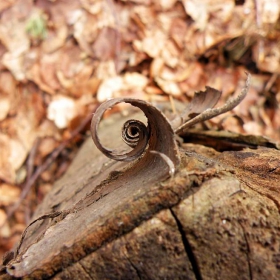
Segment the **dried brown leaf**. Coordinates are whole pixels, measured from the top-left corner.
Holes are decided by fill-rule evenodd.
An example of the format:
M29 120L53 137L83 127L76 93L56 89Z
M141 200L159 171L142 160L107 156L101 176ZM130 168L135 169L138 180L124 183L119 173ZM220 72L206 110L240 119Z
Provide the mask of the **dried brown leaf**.
M0 95L0 121L4 120L7 116L9 112L11 105L10 99L7 97L1 97Z
M47 115L48 119L54 121L54 122L58 128L62 129L67 127L69 122L78 114L77 107L77 106L74 99L64 96L60 95L56 95L48 107L48 110Z
M106 28L102 28L94 42L92 47L92 51L94 55L95 58L102 61L102 60L106 60L113 59L115 56L116 46L116 42L118 34L118 33L115 29L108 27L104 27Z
M27 155L27 151L23 145L22 144L22 143L17 140L11 138L4 134L0 133L0 144L1 148L0 167L0 178L5 181L9 183L15 183L16 179L16 171L23 163Z
M20 189L17 187L13 185L4 184L0 184L0 206L7 206L17 201L20 195ZM0 223L1 225L1 221Z
M217 116L225 113L235 108L246 96L249 89L251 76L248 72L247 74L247 79L245 83L245 86L241 91L236 98L232 98L227 101L223 106L216 108L211 109L207 109L200 114L186 122L179 127L177 129L175 126L175 130L178 135L182 134L183 133L190 127L200 122L211 119ZM214 92L211 94L215 94L219 94Z
M48 31L48 35L46 39L43 41L42 46L43 51L47 53L51 53L62 47L65 43L68 35L68 29L66 25L67 24L63 25L60 25L58 29L54 32L52 32Z
M0 4L0 12L1 12L6 9L12 6L16 1L17 0L11 0L9 1L1 1Z
M147 169L147 174L157 173L157 175L161 174L165 176L169 174L170 168L159 156L159 160L155 159L158 157L156 153L164 154L167 157L173 162L174 167L177 167L180 162L174 134L169 122L160 111L150 104L142 100L127 98L119 98L115 99L109 100L101 104L93 116L91 126L91 132L93 140L98 149L110 158L122 161L132 161L141 158L141 160L136 162L133 170L133 174ZM122 134L124 140L128 145L134 148L130 151L123 152L109 149L101 145L97 132L100 120L106 110L121 102L129 103L130 104L141 109L147 117L148 123L147 127L141 122L133 120L127 121L124 125ZM156 151L152 153L146 152L144 157L141 157L148 144L148 151Z

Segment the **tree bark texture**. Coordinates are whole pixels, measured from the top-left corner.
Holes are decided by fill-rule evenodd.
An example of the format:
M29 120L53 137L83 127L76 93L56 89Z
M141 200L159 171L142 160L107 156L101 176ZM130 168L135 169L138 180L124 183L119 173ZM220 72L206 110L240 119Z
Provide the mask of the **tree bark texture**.
M47 213L57 213L40 219L28 228L17 255L7 266L0 279L11 279L15 277L26 279L207 279L280 279L280 221L279 217L280 203L280 150L262 147L255 149L245 148L239 151L229 151L219 152L211 148L196 144L182 144L180 148L181 163L180 168L173 178L161 180L154 174L153 179L147 179L144 174L130 178L124 175L133 164L121 163L110 160L100 153L89 138L82 148L66 174L58 181L37 210L33 220ZM114 118L114 122L107 121L101 130L101 137L108 146L112 141L119 145L119 132L116 124L123 122L122 118Z

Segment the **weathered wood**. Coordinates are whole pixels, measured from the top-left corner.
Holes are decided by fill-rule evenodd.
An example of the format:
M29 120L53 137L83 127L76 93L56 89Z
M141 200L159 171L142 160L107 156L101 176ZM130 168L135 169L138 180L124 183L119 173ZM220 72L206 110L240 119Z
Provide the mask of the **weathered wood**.
M52 278L59 279L280 279L280 195L280 152L275 149L263 148L218 152L211 148L193 144L183 144L180 150L181 158L180 169L173 178L162 180L155 175L154 180L145 180L145 174L134 175L128 183L123 174L131 169L123 170L124 163L117 163L104 157L93 145L92 141L88 139L68 171L55 185L36 212L34 219L46 213L62 211L59 216L38 221L28 229L16 259L12 261L0 279L10 279L9 275L32 279ZM119 146L117 124L123 119L115 120L111 123L107 123L101 132L108 144L113 141Z

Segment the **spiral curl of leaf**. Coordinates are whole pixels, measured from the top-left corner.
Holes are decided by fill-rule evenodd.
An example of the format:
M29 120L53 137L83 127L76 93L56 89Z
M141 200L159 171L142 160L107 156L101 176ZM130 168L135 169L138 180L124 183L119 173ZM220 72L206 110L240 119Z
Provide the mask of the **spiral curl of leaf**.
M98 149L109 158L120 161L132 161L138 158L143 154L147 147L151 151L156 151L164 154L174 162L174 166L177 166L179 162L179 157L173 130L167 118L155 107L149 103L142 100L130 98L115 98L107 101L101 104L96 111L92 119L91 126L91 133L93 141ZM129 120L124 123L122 131L122 137L124 142L134 150L124 153L104 147L100 142L97 132L99 124L106 110L121 102L129 103L130 104L141 109L147 118L148 122L147 126L143 123L137 120ZM148 152L145 160L152 160L156 155Z
M130 161L134 160L140 156L144 151L147 146L148 142L149 134L149 130L143 122L136 120L129 120L124 123L122 130L122 138L125 143L129 146L133 148L133 150L124 154L120 154L117 150L113 150L105 147L101 144L97 132L98 127L103 115L105 111L117 104L123 102L127 102L123 99L116 98L107 101L101 104L96 111L92 119L91 126L92 138L95 144L100 151L108 157L115 160L122 161Z
M122 138L125 143L129 146L133 148L137 146L139 142L144 141L147 146L148 140L149 132L147 127L141 121L135 120L129 120L124 123L122 130Z

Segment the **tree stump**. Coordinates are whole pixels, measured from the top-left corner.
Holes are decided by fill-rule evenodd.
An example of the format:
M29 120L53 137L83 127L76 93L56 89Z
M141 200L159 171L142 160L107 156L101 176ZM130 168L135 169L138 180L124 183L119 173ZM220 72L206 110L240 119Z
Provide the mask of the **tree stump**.
M124 176L126 163L116 162L105 157L89 139L85 143L66 174L57 182L37 210L33 220L39 219L28 228L16 255L2 270L1 279L12 279L17 276L26 279L196 279L280 279L280 151L274 148L260 147L254 149L246 148L239 151L227 151L219 152L211 148L196 144L185 143L180 146L181 165L174 177L162 180L155 173L149 181L142 173L140 178L136 173L130 181ZM120 117L112 122L107 121L101 131L107 144L113 141L118 145L120 140L116 124L124 122Z

